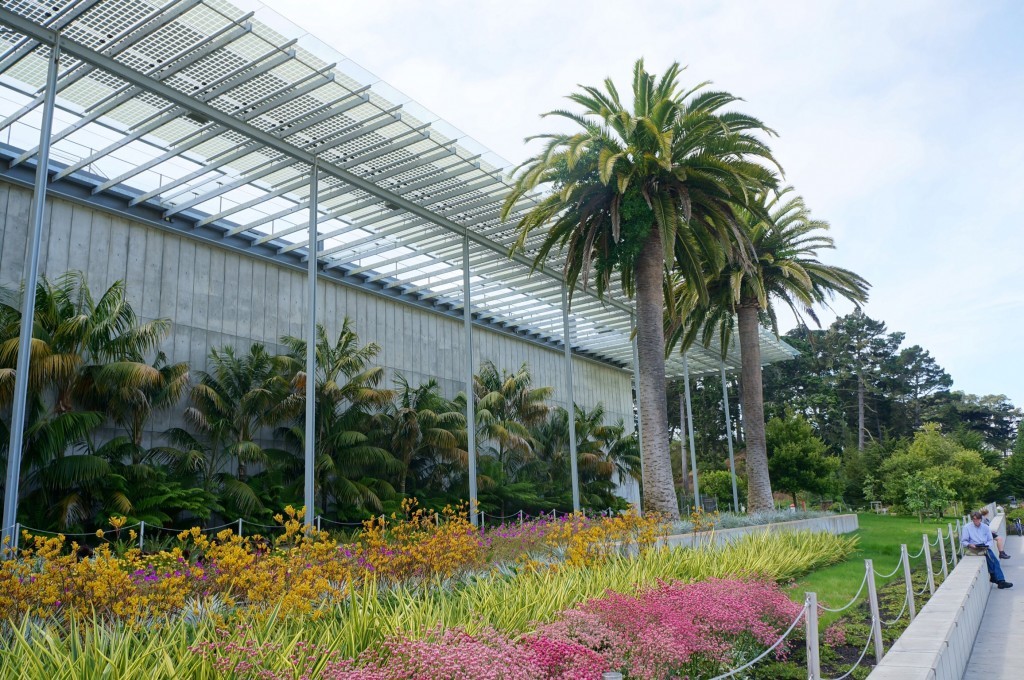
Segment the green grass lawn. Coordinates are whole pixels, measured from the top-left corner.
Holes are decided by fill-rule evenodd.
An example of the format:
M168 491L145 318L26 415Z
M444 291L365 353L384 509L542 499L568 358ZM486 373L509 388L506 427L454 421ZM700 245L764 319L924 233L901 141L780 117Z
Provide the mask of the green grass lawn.
M802 601L805 592L816 592L820 603L833 608L841 607L850 601L859 588L865 572L864 559L872 559L875 572L887 574L895 568L900 558L900 545L906 543L911 556L922 548L922 534L927 533L930 539L934 540L937 528L942 528L948 556L947 524L952 520L955 527L955 518L946 518L942 520L927 519L921 524L916 517L900 516L883 516L872 513L859 513L859 530L854 534L859 538L857 550L845 561L813 572L797 580L789 590L791 597L796 601ZM911 560L911 570L924 573L925 568L924 555ZM875 578L878 589L893 579L902 578L902 567L889 579ZM821 621L822 629L840 615L824 612ZM941 581L941 564L937 558L933 558L933 568ZM937 546L932 553L937 554Z

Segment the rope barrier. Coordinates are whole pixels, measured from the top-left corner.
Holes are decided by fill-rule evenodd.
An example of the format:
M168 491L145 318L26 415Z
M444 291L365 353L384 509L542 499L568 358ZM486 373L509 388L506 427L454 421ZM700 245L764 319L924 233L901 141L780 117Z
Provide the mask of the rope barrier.
M903 606L900 612L896 618L890 621L881 620L881 623L887 627L895 624L901 619L907 608L908 598L904 597L903 602Z
M876 576L882 579L887 579L895 575L899 569L902 565L903 560L902 555L894 570L888 574L884 575L880 574L877 570L873 570Z
M854 596L852 600L842 607L837 609L828 608L823 605L820 605L821 609L827 612L836 613L844 611L857 602L867 582L867 574L865 573L860 586L857 592Z
M789 627L776 642L751 661L737 668L715 677L710 680L723 680L732 676L754 665L764 658L784 641L794 629L807 612L807 606L805 602L805 605Z
M911 555L908 555L909 559L917 559L923 555L925 548L922 546L920 550L915 554Z
M76 537L97 537L97 532L83 533L56 532L32 528L21 524L21 529L30 533L41 534L46 534L55 536ZM125 526L118 529L103 530L104 536L109 533L115 533L138 527L142 523L136 523L131 525Z
M363 522L343 522L332 520L328 518L320 516L320 521L339 526L363 526Z
M915 593L919 596L924 594L928 589L928 584L927 581L920 591L918 591Z
M866 655L867 651L870 647L872 640L872 635L870 631L869 632L866 643L858 659L848 671L842 675L830 680L844 680L848 677L859 667Z

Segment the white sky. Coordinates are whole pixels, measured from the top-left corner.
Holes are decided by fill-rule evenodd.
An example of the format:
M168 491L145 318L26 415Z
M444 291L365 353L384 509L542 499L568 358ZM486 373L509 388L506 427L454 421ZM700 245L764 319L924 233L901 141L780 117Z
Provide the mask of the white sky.
M787 177L820 218L830 221L838 249L822 259L856 270L874 285L866 312L930 351L955 380L955 388L979 394L1004 394L1024 406L1024 229L1024 148L1019 127L1024 116L1024 5L1013 0L980 2L815 0L810 2L635 0L629 3L521 0L517 2L378 0L265 0L266 4L516 165L530 154L523 137L552 129L539 113L571 104L563 98L579 84L597 84L608 75L625 92L634 60L643 55L650 71L661 72L674 60L686 65L684 84L708 80L746 100L741 109L764 120L780 134L772 143Z

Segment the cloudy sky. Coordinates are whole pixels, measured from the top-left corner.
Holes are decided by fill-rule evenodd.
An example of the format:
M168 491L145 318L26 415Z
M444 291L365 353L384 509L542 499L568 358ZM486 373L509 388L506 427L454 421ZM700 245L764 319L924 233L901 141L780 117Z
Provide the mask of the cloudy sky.
M743 107L779 132L773 146L786 175L819 217L829 221L838 247L826 260L855 270L874 284L866 312L929 350L953 376L956 388L979 394L1004 394L1024 406L1024 165L1024 39L1024 3L1013 0L978 2L908 1L823 1L805 2L634 0L629 3L520 0L516 2L380 0L265 0L269 6L514 164L530 155L522 138L552 128L538 113L567 105L564 98L578 83L596 84L609 75L626 90L633 60L643 55L650 70L661 72L674 60L686 65L685 83L708 81L745 99Z

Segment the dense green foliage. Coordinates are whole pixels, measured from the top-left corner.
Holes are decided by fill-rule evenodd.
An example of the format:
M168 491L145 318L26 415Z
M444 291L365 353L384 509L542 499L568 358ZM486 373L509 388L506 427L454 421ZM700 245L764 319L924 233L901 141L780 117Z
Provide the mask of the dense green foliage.
M269 524L273 513L302 499L306 342L296 337L280 339L287 352L277 355L259 343L243 351L229 346L211 348L204 371L192 371L183 363L169 365L159 349L171 326L170 320L140 321L129 304L123 282L117 282L95 300L82 274L74 273L39 283L21 490L21 522L37 529L92 532L114 513L153 527L243 519ZM356 520L398 508L403 498L416 495L424 506L438 508L466 497L466 449L465 394L445 399L434 380L415 386L396 374L393 388L386 387L386 370L373 364L380 347L363 343L347 318L336 338L318 326L317 342L315 482L318 514L337 521ZM548 403L552 388L534 386L527 365L511 373L485 361L475 382L481 511L497 514L571 509L567 412ZM639 457L623 423L607 423L600 404L591 410L574 407L584 506L599 509L626 507L614 493L614 480L638 475ZM0 300L0 406L9 407L0 423L0 447L6 447L20 316L17 292L4 291ZM158 426L168 418L182 426Z
M973 502L997 491L1001 497L1024 497L1024 444L1019 435L1022 412L1001 395L976 396L952 390L952 380L924 347L903 347L903 333L888 331L884 324L855 311L822 330L799 327L782 338L801 352L795 359L765 367L765 416L785 423L795 415L810 424L806 433L824 444L823 457L836 469L835 486L807 484L798 488L812 499L842 501L855 507L866 507L871 500L898 506L915 513L935 513L946 509L951 501ZM695 379L692 394L699 467L703 471L728 469L720 377ZM679 385L669 390L668 401L672 427L679 428ZM772 471L772 485L782 491L781 480L789 471L777 461ZM730 381L730 405L734 424L739 416L736 382ZM742 431L737 428L736 434L742 477Z

